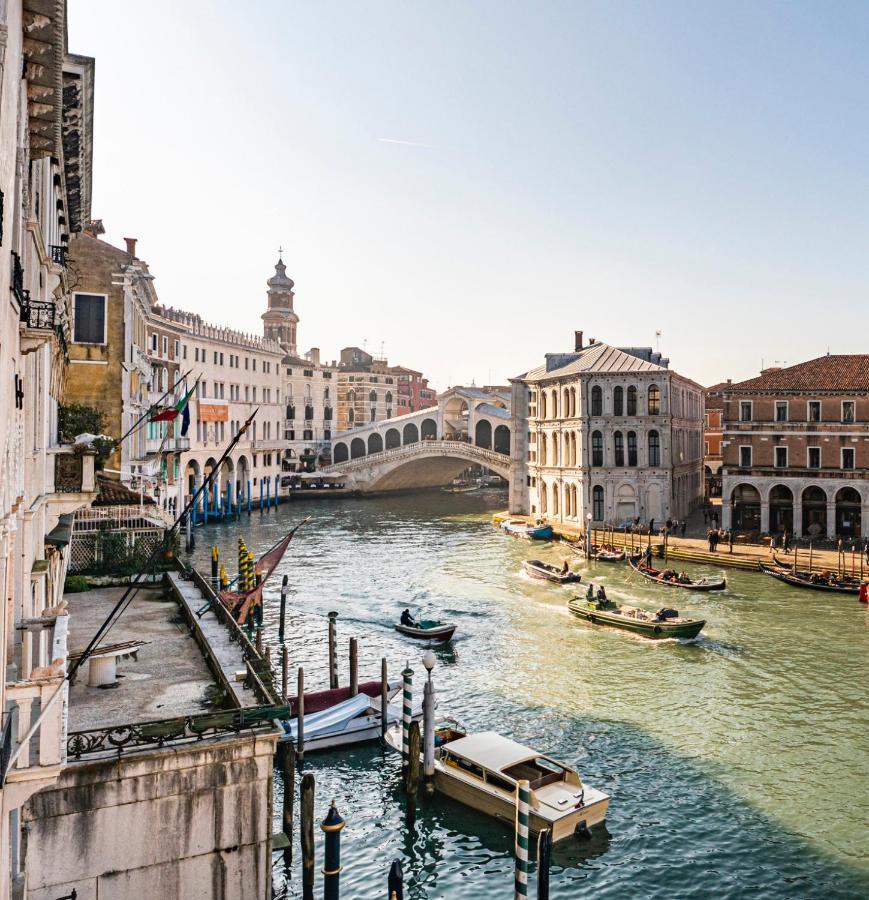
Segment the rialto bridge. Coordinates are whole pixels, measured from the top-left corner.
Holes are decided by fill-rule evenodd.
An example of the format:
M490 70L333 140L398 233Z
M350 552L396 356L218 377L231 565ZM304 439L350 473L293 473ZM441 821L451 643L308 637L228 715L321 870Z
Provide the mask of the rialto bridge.
M481 389L474 387L455 387L439 395L437 405L424 410L354 428L336 435L332 442L332 464L318 473L343 475L348 488L364 492L397 490L444 485L472 465L481 465L508 479L510 466L511 421L509 391Z

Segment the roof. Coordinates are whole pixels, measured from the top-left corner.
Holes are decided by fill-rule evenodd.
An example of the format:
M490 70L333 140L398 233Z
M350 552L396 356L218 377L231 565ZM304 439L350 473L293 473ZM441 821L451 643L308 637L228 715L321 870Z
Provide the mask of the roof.
M530 382L542 381L549 378L590 372L607 373L636 372L663 373L668 371L663 367L647 361L603 342L598 342L575 352L560 354L547 354L547 363L519 376L519 380Z
M474 734L449 743L448 748L450 752L490 770L501 771L511 766L527 760L537 758L540 754L530 748L508 739L493 731L487 731Z
M796 365L768 371L754 378L728 385L724 391L729 394L750 391L869 391L869 354L852 354L847 355L827 355Z
M140 496L143 505L154 505L154 500L146 494L141 495L117 481L98 475L97 478L98 494L91 506L95 507L121 505L140 505Z
M484 402L479 404L476 408L476 412L489 416L502 419L509 420L511 419L511 415L510 411L494 404Z

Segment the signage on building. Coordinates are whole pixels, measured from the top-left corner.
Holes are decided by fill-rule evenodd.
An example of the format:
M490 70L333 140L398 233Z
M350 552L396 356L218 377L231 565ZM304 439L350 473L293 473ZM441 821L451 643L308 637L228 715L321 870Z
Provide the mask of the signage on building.
M228 404L223 404L209 403L198 401L198 417L199 421L212 422L219 422L228 421L229 417Z

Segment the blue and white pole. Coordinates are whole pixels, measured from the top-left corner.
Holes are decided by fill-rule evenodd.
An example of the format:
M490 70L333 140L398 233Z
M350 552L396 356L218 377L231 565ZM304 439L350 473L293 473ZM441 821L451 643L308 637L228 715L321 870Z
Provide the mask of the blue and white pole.
M524 900L528 895L529 847L529 830L530 788L528 780L518 780L517 785L516 819L515 868L515 887L514 896L515 900Z
M412 699L413 695L412 684L414 671L410 668L408 660L405 670L402 673L403 686L402 687L403 700L402 723L402 755L403 767L409 766L409 731L412 718Z
M247 514L250 515L251 511L251 483L250 479L247 479Z

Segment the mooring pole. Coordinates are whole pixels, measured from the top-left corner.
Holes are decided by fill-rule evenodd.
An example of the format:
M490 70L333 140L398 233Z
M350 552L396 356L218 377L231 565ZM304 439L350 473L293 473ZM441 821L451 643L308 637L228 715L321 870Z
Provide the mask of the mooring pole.
M329 659L330 689L338 689L337 649L336 642L336 624L338 613L331 610L328 614L328 649Z
M349 644L350 683L350 697L358 695L358 641L356 637L351 637Z
M213 545L211 556L211 584L213 589L217 592L219 585L219 549L217 545Z
M388 892L390 900L403 900L404 896L403 891L403 872L400 860L395 859L390 868L388 878Z
M262 628L257 626L255 638L256 650L259 657L262 658L263 656L263 647Z
M415 822L420 768L420 751L421 740L419 723L412 720L409 731L409 762L407 773L406 791L408 795L407 806L407 824L412 827Z
M515 859L514 900L525 900L528 895L528 874L529 864L528 860L529 842L529 817L530 789L528 780L522 779L517 782L516 820L515 833Z
M409 660L405 669L402 673L403 684L402 735L402 762L403 768L407 767L409 759L409 730L412 719L412 688L413 670L409 667Z
M299 667L297 678L297 707L296 711L297 723L297 752L299 763L303 763L304 757L304 673L303 667Z
M430 678L424 685L423 698L424 740L424 774L426 795L431 796L434 791L434 751L435 747L434 718L434 685Z
M312 773L307 773L302 776L300 794L300 842L302 855L303 895L303 900L314 900L314 797L315 781Z
M281 650L281 697L284 703L286 703L288 694L288 649L286 645L282 645Z
M282 815L283 831L287 838L287 847L285 851L286 862L292 862L293 811L295 790L295 772L296 758L295 749L290 739L283 743L282 765L283 783L283 804Z
M387 661L385 657L381 660L381 738L385 739L388 723L388 690Z
M538 840L537 871L537 900L549 900L549 872L551 860L552 838L550 829L543 829L539 834Z
M285 620L286 606L288 591L288 576L284 574L282 582L280 598L279 631L279 641L283 644L285 637Z
M193 550L194 546L193 537L193 520L192 511L185 516L185 533L186 537L185 544L186 551L189 553Z
M339 888L340 874L343 868L340 861L340 834L345 824L345 820L339 815L334 799L325 817L320 826L325 835L324 865L321 871L324 876L324 900L339 900Z

